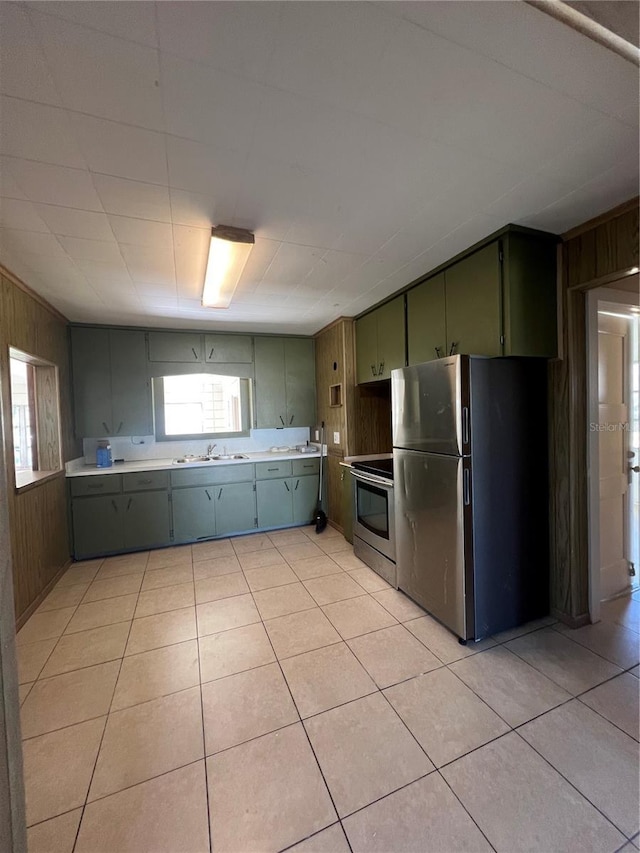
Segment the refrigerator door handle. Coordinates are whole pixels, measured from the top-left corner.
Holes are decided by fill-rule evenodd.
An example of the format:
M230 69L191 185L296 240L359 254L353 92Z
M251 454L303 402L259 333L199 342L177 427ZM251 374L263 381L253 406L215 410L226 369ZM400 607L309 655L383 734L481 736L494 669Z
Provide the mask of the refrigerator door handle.
M469 422L469 408L465 406L462 410L463 445L468 445L470 437Z
M465 468L463 472L463 501L465 506L469 506L471 502L470 483L470 468Z

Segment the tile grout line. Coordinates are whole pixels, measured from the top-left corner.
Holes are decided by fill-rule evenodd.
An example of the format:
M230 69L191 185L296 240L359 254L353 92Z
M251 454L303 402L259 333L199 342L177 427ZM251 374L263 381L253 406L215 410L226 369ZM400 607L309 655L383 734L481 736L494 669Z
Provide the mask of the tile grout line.
M383 689L379 687L371 675L360 661L355 653L348 644L348 642L341 634L342 640L348 650L353 654L355 658L369 676L373 684L375 689L370 693L364 696L369 696L376 695L376 693L381 694L388 706L397 717L402 725L409 735L417 745L419 750L424 754L432 765L433 769L423 776L417 778L396 789L393 790L367 804L360 809L358 809L348 815L341 817L335 805L330 789L323 772L318 758L315 752L305 725L305 720L310 719L314 717L319 716L330 711L335 710L335 708L343 707L349 704L355 703L360 699L365 697L359 697L355 699L342 703L329 709L326 709L317 713L318 714L309 715L305 718L302 717L296 703L292 693L285 675L282 669L280 659L276 658L277 661L280 667L281 672L289 690L290 694L295 706L297 711L311 749L313 753L315 758L324 782L326 786L330 796L340 824L350 849L352 850L351 844L349 840L348 836L343 824L343 819L350 816L372 805L372 804L381 800L414 783L420 779L425 778L429 775L436 771L440 777L446 782L446 781L440 772L440 769L436 765L431 759L426 750L419 742L414 734L410 729L406 723L402 718L396 709L385 694ZM467 811L467 810L462 803L461 804L465 811L469 816L473 823L477 826L476 822L473 818ZM403 625L390 611L386 611L396 620L396 624ZM303 652L299 655L291 656L291 658L286 658L289 659L309 653L307 652ZM441 667L436 667L436 669L441 669L447 666L443 662ZM488 842L488 840L478 825L478 829ZM410 680L420 676L414 676L405 680L406 681ZM503 721L508 727L511 732L511 728L507 722ZM502 737L509 732L505 732L497 737ZM431 650L428 649L425 644L425 648L432 654ZM371 599L373 596L369 593L367 593ZM386 610L382 604L379 601L378 603ZM356 635L359 636L366 636L366 634L362 635ZM366 633L376 633L374 631ZM493 844L489 846L493 849ZM433 656L438 660L437 656ZM375 629L378 630L385 630L383 629ZM275 655L275 649L273 649L274 653ZM345 600L351 600L350 598ZM320 648L326 648L326 646ZM296 844L301 842L295 842ZM391 627L396 627L394 626L388 626ZM419 674L423 675L424 673ZM480 745L484 746L485 744ZM266 631L266 625L265 628ZM268 637L268 631L267 634Z
M315 760L318 771L323 782L337 819L341 827L349 848L353 853L352 848L345 831L338 810L318 758L311 742L298 707L285 674L282 667L281 662L277 655L264 620L261 619L261 623L270 645L277 665L298 717L298 722L291 725L300 725L304 734L312 754ZM251 592L254 605L257 610L257 605ZM298 839L294 844L300 843L303 839ZM323 827L320 831L328 827Z
M553 628L560 636L564 637L584 649L611 664L625 671L625 668L615 661L608 658L603 654L588 646L576 639L570 634L559 630L553 625L547 627ZM589 625L606 624L615 624L618 628L622 628L635 634L637 634L638 641L640 641L640 635L632 629L625 625L618 623L610 623L602 620L598 623L588 623L588 625L583 627L588 627ZM581 629L573 629L577 631ZM634 664L631 668L638 664Z
M84 818L90 792L105 736L118 683L124 660L124 658L133 623L133 616L129 623L129 628L118 670L114 684L112 693L102 732L93 767L82 806L82 809L71 853L74 853ZM133 615L135 615L135 607L137 607L137 600L134 608Z
M575 699L578 694L574 694L569 690L549 675L542 671L539 667L527 660L523 656L513 649L507 649L513 654L517 656L518 658L548 679L558 687L568 693ZM582 693L586 692L620 675L624 671L620 670L621 671L588 688L584 691ZM609 663L614 666L616 665L608 661L605 662ZM576 643L575 645L581 646Z
M560 707L565 704L567 704L574 699L576 699L580 702L580 697L594 689L596 687L607 682L612 680L622 673L617 673L614 675L610 677L612 678L607 679L603 682L600 683L600 685L594 685L595 686L589 688L581 694L574 695L570 695L570 698L569 698L559 705L554 706L554 708L549 709L541 714L526 721L520 724L516 727L513 727L504 721L509 727L510 731L516 731L518 734L517 729L520 728L533 720L545 715L556 708ZM206 744L204 740L204 719L203 721L203 735L204 753L205 769L205 773L207 784L207 799L208 797L208 778L206 775L206 761L207 757L206 748ZM475 695L485 704L490 708L493 713L496 713L497 716L500 717L500 715L484 701L480 695L479 697L472 688L464 682L462 682ZM200 656L199 659L199 683L201 694L201 711L203 714L202 701L202 682L201 677ZM477 747L473 750L471 750L467 753L461 756L459 756L455 759L452 760L455 761L459 760L477 749L481 748L486 745L493 741L489 741L484 744L483 744L479 747ZM276 654L276 662L278 663L280 670L281 673L289 690L290 695L292 693L291 692L283 672L282 667L280 663L280 659L279 659ZM260 619L261 623L265 626L265 631L267 634L267 636L272 647L275 656L275 649L273 649L273 645L271 644L271 640L268 634L268 632L266 632L265 620L264 619L263 620L261 615L258 610L258 612ZM536 671L541 672L541 671L527 661L515 652L511 652L514 654L522 660L523 660L525 664L526 664L533 667L532 668L538 670ZM293 696L291 696L292 699L294 703L294 708L295 706L299 717L299 722L303 722L302 723L306 734L306 729L304 725L304 721L300 716L300 714L296 704L295 705L295 700L293 700ZM547 762L561 777L571 784L567 778L563 776L564 775L549 763L551 762ZM63 636L70 636L63 633L56 639L56 643L52 652L52 654L56 647L57 648L58 643L62 637ZM434 654L425 643L424 643L418 638L413 635L427 650L433 654ZM104 733L106 730L106 726L108 722L108 718L111 712L111 706L110 709L108 713L107 714L107 718L105 722L105 727L103 731L103 736L102 736L104 739ZM412 680L412 678L420 677L419 676L419 675L423 675L426 673L420 673L418 676L413 676L398 683L404 683L405 681ZM350 648L348 645L348 641L346 641L344 637L341 636L341 641L345 643L350 650L351 650L352 654L356 655L355 654ZM129 621L130 625L129 626L129 635L127 636L129 637L133 623L133 618L130 620L122 620L125 621ZM70 622L78 608L82 603L82 601L77 605L75 606L74 613L70 619L69 622ZM383 690L376 685L376 690L371 694L367 694L370 695L374 695L376 691L379 692L383 692ZM196 635L196 639L198 644L198 653L199 655L200 643L200 637ZM510 640L506 640L496 644L496 646L504 645L508 642L510 642ZM250 589L248 594L251 594L255 606L255 599L253 595L254 591ZM615 727L616 728L618 728L615 724L603 717L604 720ZM544 676L542 677L548 678L552 683L556 683L544 673L540 673ZM553 627L551 626L541 626L540 628L536 629L536 631L543 630L547 627ZM123 652L123 656L120 658L121 664L121 668L124 661L125 654ZM448 668L450 668L451 664L446 664L442 661L442 666ZM39 679L40 681L40 677L39 675L31 686L30 690ZM97 758L99 755L102 744L102 738L101 740L101 744L99 748L97 757L96 758L96 764L97 762ZM589 802L588 798L579 791L577 792ZM241 571L242 571L246 581L245 569L241 566ZM306 587L303 581L301 581L298 577L298 583L299 581L306 590ZM373 598L372 594L370 593L366 590L364 590L364 593L369 595L369 596ZM596 652L591 651L593 650L588 649L588 650L597 655L600 657L604 657ZM605 818L606 819L614 826L613 822L608 819L604 813L602 813ZM341 571L346 573L348 571L343 568L344 567L339 567ZM525 636L536 632L534 631L530 632L528 632L525 634L520 636ZM252 669L261 668L259 667L252 667L248 670L244 670L246 673L246 671L250 671ZM324 780L324 776L322 773L321 767L320 770L322 777L325 782L325 786L326 784L326 780ZM440 773L440 768L435 768L435 773L436 772ZM142 575L146 575L146 572L151 570L145 569ZM498 736L500 737L504 737L508 732ZM127 643L125 643L125 651L128 644L128 639L127 637ZM255 738L251 738L246 741L243 743L249 742L249 741L254 739ZM525 740L525 743L529 743L521 736L520 736L522 740ZM83 806L83 815L81 816L81 820L84 814L84 810L85 806ZM173 612L171 611L160 611L160 613L167 612ZM379 602L378 602L385 610L387 609ZM621 625L621 627L629 629L627 627L627 626ZM316 755L316 761L319 767L319 763ZM161 614L150 614L150 616L159 615ZM612 663L614 663L607 660L609 659L605 658L603 658L608 662ZM397 624L401 624L405 627L404 623L400 622ZM46 661L41 671L42 673L42 671L46 665ZM338 819L341 825L342 821L339 817ZM306 652L301 652L300 655L308 653ZM116 680L116 687L117 685L117 681L119 677L119 674ZM299 656L297 655L292 655L291 658L294 657ZM365 806L363 808L369 807L368 806L372 804L367 804L367 806ZM331 797L330 790L329 793L333 803L333 798ZM268 587L272 589L275 588L279 588L277 587ZM193 570L193 559L191 564ZM623 672L627 672L630 670L623 670ZM158 587L160 588L164 588L165 589L169 587ZM304 611L293 611L296 612L306 612ZM406 728L406 725L403 720L402 722L405 726ZM339 575L339 571L334 574ZM139 597L140 593L140 592L136 593ZM198 606L194 604L194 609ZM318 604L318 609L323 609L319 606ZM80 669L87 668L85 667L80 667ZM397 714L394 707L393 711ZM593 807L600 811L596 806ZM443 667L438 667L435 669L439 669ZM342 703L342 705L346 704L350 704L348 703ZM583 704L587 707L585 702L581 704ZM278 550L276 545L273 546ZM224 599L215 599L218 600L226 600ZM108 627L106 626L97 626L100 627ZM174 693L177 692L182 692L180 691L174 691ZM90 585L94 582L92 581L91 580ZM168 645L176 645L172 643ZM451 663L455 663L458 661L453 661L455 662L451 662ZM114 687L114 695L115 693L115 685ZM500 738L496 738L492 740L496 740ZM211 842L211 834L210 836L210 844ZM160 570L166 567L161 567L162 568L158 570ZM102 600L109 600L107 599L99 599ZM176 609L183 609L181 608L173 608ZM149 618L147 617L139 617L142 618ZM110 623L113 624L120 624L118 623ZM72 632L75 633L82 633L80 632ZM437 658L438 660L437 655L433 655ZM633 667L628 668L633 670ZM561 684L556 686L561 687ZM135 610L134 612L134 619L135 617ZM473 654L476 654L481 652L477 652ZM113 701L113 697L112 696L112 700L111 705ZM317 715L310 715L311 717ZM421 746L420 748L424 751L424 750ZM95 771L95 764L94 766L94 773ZM385 797L389 795L390 794L386 794ZM382 797L378 799L383 799L384 797ZM79 827L81 823L82 822L80 820ZM232 629L225 629L228 630L234 630ZM365 632L368 633L374 633L372 632ZM359 636L365 636L363 635L356 635ZM390 705L388 698L387 701ZM151 700L144 700L147 701L153 701ZM142 703L135 703L138 704L144 704ZM131 707L135 707L135 705L133 706L128 706ZM311 746L312 751L313 751L313 747ZM447 766L448 765L443 765L443 767ZM164 774L157 774L160 775L166 775ZM329 555L325 555L329 557L331 556ZM195 584L195 580L192 582ZM393 613L389 615L393 616ZM195 634L198 634L197 630ZM572 639L569 636L568 639ZM462 681L462 678L458 680ZM544 758L544 755L540 757ZM627 836L623 832L623 835ZM343 599L346 600L351 600L349 599ZM89 630L94 630L92 629L86 629ZM358 701L356 700L350 700L353 701ZM324 712L318 712L321 713L326 713ZM150 777L153 778L158 778L156 777ZM143 784L141 783L135 783L138 784ZM213 679L215 680L213 681L217 680L219 679ZM92 780L93 778L93 773L92 775ZM328 784L327 786L327 791L328 789ZM396 790L402 790L400 789L402 788L398 789ZM319 577L323 577L324 576L319 576ZM113 596L116 597L120 597L118 596ZM236 597L234 596L229 596L232 597ZM288 614L283 614L286 615L290 615ZM273 617L276 618L280 618L278 617ZM382 630L380 629L375 629L378 630ZM218 632L213 632L216 633L220 633ZM511 638L514 639L518 639L516 638ZM105 662L100 662L103 663L107 663ZM54 676L49 676L52 677L56 677ZM338 707L342 707L340 706L335 706ZM175 769L179 769L177 768L172 768ZM166 771L169 772L173 772L171 771ZM143 780L146 781L150 781L148 780ZM297 843L301 843L299 842L294 842ZM266 567L264 568L268 568L270 567ZM295 570L294 568L294 572L295 574ZM230 573L228 574L232 574L234 573ZM421 617L417 617L415 618L419 618ZM406 621L410 621L412 620L408 620ZM328 645L332 645L334 644L330 644ZM433 671L435 670L431 670L429 671ZM390 686L394 686L396 685L392 685ZM333 709L329 709L327 710L331 710ZM591 709L589 710L593 710L595 709ZM91 719L95 719L97 718L93 718ZM61 728L65 728L67 727L63 727ZM284 728L286 727L282 727L280 728ZM622 730L620 729L620 731L624 731ZM308 736L307 734L307 738L308 740ZM314 751L314 755L315 757L315 753ZM190 763L194 763L196 762L192 762ZM449 762L447 763L451 763L453 762ZM421 777L419 778L423 778L425 777ZM409 783L407 784L411 784L413 783ZM134 786L130 786L128 787L132 787ZM389 793L393 793L395 792L391 792ZM378 801L374 801L372 802L376 802ZM335 805L334 803L334 807L335 809ZM330 825L334 825L336 824L332 824ZM319 832L321 831L323 830L319 830ZM451 673L454 674L455 676L455 673ZM458 676L455 677L459 678ZM626 735L626 732L622 732L625 733ZM536 751L537 753L537 750L533 750ZM440 776L443 778L445 777ZM575 786L571 786L574 787L575 789ZM287 565L289 565L288 562ZM511 651L510 648L509 651ZM577 787L576 790L578 790ZM616 829L618 829L617 826ZM251 552L246 552L249 553ZM286 564L286 559L285 562ZM173 585L168 585L171 586ZM195 585L194 588L195 590ZM203 602L206 603L208 602ZM557 632L560 633L562 632ZM209 635L204 635L207 636ZM355 638L350 638L353 639ZM24 644L27 645L29 644ZM577 644L580 645L582 644ZM466 656L469 657L471 656ZM73 671L75 670L70 670ZM192 688L187 688L190 689ZM564 689L566 688L561 688ZM167 694L170 695L172 694ZM386 700L386 695L385 698ZM601 716L603 715L598 715ZM76 724L71 724L74 725ZM186 766L188 765L183 765ZM428 775L430 774L425 774ZM416 781L418 780L413 780ZM402 786L405 787L407 786ZM121 789L124 790L126 789ZM85 804L86 806L86 801ZM337 809L336 812L337 814ZM316 834L318 833L313 833Z
M525 739L519 731L514 730L514 734L518 736L522 742L528 746L556 773L583 799L593 807L608 823L628 840L629 836L616 825L611 818L606 815L598 805L597 805L584 793L560 770L556 767L534 746Z
M27 698L32 689L40 678L43 671L51 657L57 648L60 641L65 634L66 629L76 614L79 607L82 602L81 601L74 606L74 610L69 619L65 625L61 634L57 637L48 638L44 638L38 641L33 642L43 642L47 639L56 639L54 645L51 651L33 682L30 689L24 699L20 706L21 707L24 702ZM33 616L35 616L38 611L36 611L27 621L23 627L24 628L30 621ZM18 656L20 647L16 641L16 656ZM22 646L33 645L33 643L23 643ZM88 583L90 587L93 580ZM99 566L97 571L100 571L101 566ZM55 608L58 609L68 609L66 608ZM73 564L69 567L69 568L73 568ZM52 611L42 611L45 612L54 612ZM68 586L73 586L72 584ZM17 641L17 634L16 639ZM62 578L59 579L62 580Z
M196 637L198 660L198 683L200 699L200 708L202 732L203 758L203 766L205 781L206 815L208 834L208 848L210 853L213 848L213 829L211 815L211 803L209 787L209 778L207 762L207 748L206 733L204 715L204 703L202 687L203 686L200 647L200 638L198 629L197 612L194 607L196 626ZM194 582L194 602L195 600L195 580Z

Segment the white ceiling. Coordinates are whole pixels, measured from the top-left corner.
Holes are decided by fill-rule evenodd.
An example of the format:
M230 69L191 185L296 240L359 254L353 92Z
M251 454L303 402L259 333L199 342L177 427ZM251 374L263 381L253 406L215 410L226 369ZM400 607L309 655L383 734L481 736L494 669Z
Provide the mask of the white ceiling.
M74 321L161 326L312 333L336 317L358 313L510 221L559 233L638 194L638 73L630 63L523 2L1 2L0 83L1 94L0 256L5 265ZM220 223L254 229L257 241L230 309L217 311L200 307L210 227Z

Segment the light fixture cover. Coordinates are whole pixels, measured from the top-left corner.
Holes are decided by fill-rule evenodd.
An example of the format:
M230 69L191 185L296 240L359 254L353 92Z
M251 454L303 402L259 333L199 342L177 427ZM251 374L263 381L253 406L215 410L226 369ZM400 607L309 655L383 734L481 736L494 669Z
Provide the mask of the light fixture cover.
M218 308L228 308L252 248L255 242L254 234L247 230L224 225L219 225L212 228L211 238L204 283L202 301L203 307Z

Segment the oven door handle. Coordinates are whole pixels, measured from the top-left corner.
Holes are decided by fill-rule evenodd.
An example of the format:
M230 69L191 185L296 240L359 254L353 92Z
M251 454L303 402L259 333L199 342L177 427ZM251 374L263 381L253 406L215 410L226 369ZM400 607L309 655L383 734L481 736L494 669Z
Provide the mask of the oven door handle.
M373 485L385 488L388 490L393 490L393 481L383 477L367 473L363 473L352 468L351 471L353 477L357 480Z

